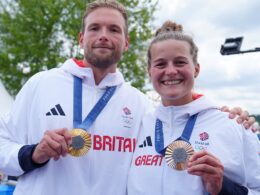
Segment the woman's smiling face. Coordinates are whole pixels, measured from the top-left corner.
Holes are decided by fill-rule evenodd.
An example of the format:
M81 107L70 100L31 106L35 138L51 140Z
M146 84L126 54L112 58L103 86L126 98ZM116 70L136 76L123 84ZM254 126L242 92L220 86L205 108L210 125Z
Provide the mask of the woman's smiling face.
M167 106L174 105L181 105L186 104L192 101L192 90L194 83L194 79L198 74L200 69L199 64L194 64L192 56L190 52L190 46L188 42L180 40L169 39L158 42L152 45L151 50L151 58L149 70L149 75L151 79L154 88L159 94L161 96L163 105Z

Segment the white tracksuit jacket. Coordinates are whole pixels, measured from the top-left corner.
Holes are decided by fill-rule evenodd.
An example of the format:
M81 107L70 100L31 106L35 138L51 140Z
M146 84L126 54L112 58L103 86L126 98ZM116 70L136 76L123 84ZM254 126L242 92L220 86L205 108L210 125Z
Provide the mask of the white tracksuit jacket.
M141 123L141 119L145 111L149 105L145 96L136 89L125 83L124 79L120 72L108 74L97 87L95 84L91 68L81 68L70 58L62 67L39 73L32 77L25 85L19 93L14 103L12 111L9 116L0 121L0 170L9 175L17 176L21 175L14 194L19 195L102 195L121 195L126 193L127 176ZM102 111L90 128L90 132L92 136L92 147L88 154L82 157L73 157L69 155L62 157L57 161L51 160L43 167L37 169L25 174L19 165L18 156L19 149L24 145L29 144L36 144L41 140L46 130L51 130L65 127L69 129L73 128L73 75L83 78L82 118L84 119L104 92L107 86L117 85L117 89L105 108Z
M190 140L195 151L206 150L213 154L220 159L224 166L224 175L233 181L245 186L249 189L249 194L260 194L260 159L258 153L260 145L256 135L251 132L244 129L242 125L238 125L235 120L230 120L226 114L215 108L205 97L202 97L186 105L180 106L173 106L167 107L159 106L155 112L146 115L142 122L142 127L134 155L129 175L128 186L128 195L198 195L205 194L201 178L197 176L189 175L186 170L182 171L174 170L167 165L163 157L155 151L155 147L154 143L155 137L155 122L157 117L163 122L164 144L164 148L173 141L181 136L183 130L189 116L199 112Z

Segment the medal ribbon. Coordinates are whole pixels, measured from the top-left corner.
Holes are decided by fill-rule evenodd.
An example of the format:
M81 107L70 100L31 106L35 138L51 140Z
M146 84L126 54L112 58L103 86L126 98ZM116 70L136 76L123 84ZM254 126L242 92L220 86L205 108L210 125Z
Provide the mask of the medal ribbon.
M156 150L159 154L164 155L165 153L164 143L163 126L162 121L158 119L156 119L155 130L155 148ZM189 117L189 118L182 133L181 137L180 137L176 140L182 140L188 142L189 142L190 137L194 127L198 114L198 113Z
M77 128L84 129L86 132L96 119L97 117L106 105L110 99L113 95L116 89L116 86L108 87L105 92L92 109L82 123L82 79L75 76L74 77L74 97L73 124L74 128Z

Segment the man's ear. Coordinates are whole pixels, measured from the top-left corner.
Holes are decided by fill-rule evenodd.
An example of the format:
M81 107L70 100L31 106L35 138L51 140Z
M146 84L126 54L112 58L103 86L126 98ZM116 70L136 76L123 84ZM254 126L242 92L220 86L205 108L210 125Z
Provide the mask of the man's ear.
M128 36L127 35L124 48L124 52L126 52L128 50L130 41L130 37Z
M83 44L84 37L84 33L80 32L78 36L78 41L81 49L82 48L84 47Z

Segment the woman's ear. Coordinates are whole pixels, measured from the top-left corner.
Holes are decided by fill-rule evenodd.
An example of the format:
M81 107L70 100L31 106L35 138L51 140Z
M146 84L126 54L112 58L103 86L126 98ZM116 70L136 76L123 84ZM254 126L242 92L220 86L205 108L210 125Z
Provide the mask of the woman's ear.
M151 65L148 65L147 72L148 72L149 80L151 78L150 67L149 66Z
M199 76L200 68L200 64L197 63L195 66L194 78L197 78L198 74Z

